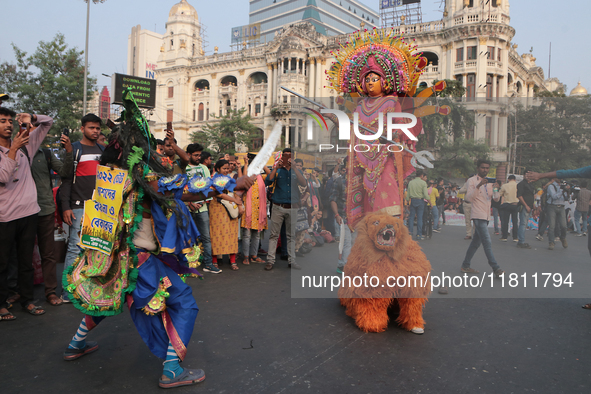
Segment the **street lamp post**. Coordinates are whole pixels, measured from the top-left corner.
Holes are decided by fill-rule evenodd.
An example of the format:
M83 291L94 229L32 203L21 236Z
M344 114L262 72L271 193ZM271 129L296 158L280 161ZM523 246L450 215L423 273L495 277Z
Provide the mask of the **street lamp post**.
M83 102L83 115L86 115L87 105L87 91L88 57L89 35L89 26L90 4L90 0L85 0L87 4L87 11L86 30L85 53L84 81ZM107 0L92 0L95 4L103 2Z

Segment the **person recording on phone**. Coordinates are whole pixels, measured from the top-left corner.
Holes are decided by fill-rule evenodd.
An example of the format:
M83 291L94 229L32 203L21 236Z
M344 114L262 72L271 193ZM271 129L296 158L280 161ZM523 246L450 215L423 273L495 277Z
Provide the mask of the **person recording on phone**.
M164 155L172 169L173 174L185 173L186 168L189 163L189 155L182 149L177 145L177 141L174 136L174 133L172 129L172 122L168 122L166 130L166 137L164 140Z
M9 306L7 302L8 292L7 278L9 259L9 251L14 244L17 248L19 300L23 308L32 315L37 316L45 313L42 307L35 305L33 301L33 284L34 272L32 263L37 225L37 215L40 210L37 200L35 185L31 172L31 158L39 148L53 123L53 118L43 115L34 115L23 113L17 114L8 108L0 107L0 251L0 316L0 320L13 320L17 318L7 310ZM19 123L19 130L15 137L11 138L13 131L13 117ZM32 125L38 126L32 131Z
M73 153L73 165L69 172L69 176L63 179L60 191L60 199L63 212L63 220L69 227L69 236L68 247L64 266L64 270L71 266L80 252L79 243L79 235L84 209L84 201L91 199L95 187L97 170L104 147L97 142L101 133L102 121L99 117L93 114L87 114L81 120L81 125L82 140L72 143ZM66 295L61 295L64 303L70 302Z

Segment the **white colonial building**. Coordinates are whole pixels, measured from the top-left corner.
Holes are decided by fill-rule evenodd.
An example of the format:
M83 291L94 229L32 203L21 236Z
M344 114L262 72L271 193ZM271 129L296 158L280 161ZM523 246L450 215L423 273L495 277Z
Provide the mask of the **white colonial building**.
M310 98L333 102L334 92L325 88L326 72L332 62L331 51L338 48L338 43L348 40L347 35L328 37L317 32L310 22L295 22L278 31L273 40L262 45L226 53L218 53L217 46L212 55L204 56L197 11L184 0L171 8L164 33L159 40L157 59L149 59L142 54L154 51L155 34L135 27L130 38L130 49L134 53L128 55L128 73L138 70L137 76L145 77L146 70L130 60L143 58L145 63L156 62L155 77L158 81L157 105L150 119L155 122L154 132L161 138L166 121L172 121L180 145L188 145L190 133L201 130L205 123L215 121L211 115L223 115L228 108L246 108L261 133L254 146L260 146L278 118L286 123L284 144L312 152L317 151L317 143L329 143L336 132L315 136L313 141L307 141L305 118L295 113L306 105L279 87L284 86ZM508 150L507 105L505 98L516 97L532 99L537 91L554 90L564 88L556 78L546 81L542 68L536 65L536 58L530 53L520 55L512 41L516 30L510 26L509 0L491 0L487 2L472 0L447 0L442 20L418 24L393 26L394 33L416 39L416 44L430 62L420 80L430 86L433 80L448 79L460 80L466 88L466 105L475 111L476 128L465 132L469 137L485 141L492 148L496 161L507 161ZM150 39L142 40L141 34L150 35ZM152 42L149 48L142 43Z

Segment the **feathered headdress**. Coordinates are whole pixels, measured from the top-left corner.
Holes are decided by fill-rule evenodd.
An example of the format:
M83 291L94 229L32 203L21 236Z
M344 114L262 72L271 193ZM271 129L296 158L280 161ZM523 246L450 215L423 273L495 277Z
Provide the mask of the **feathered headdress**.
M336 60L327 73L330 88L340 93L357 93L361 95L366 95L364 76L372 72L380 75L385 82L383 88L386 94L395 93L399 95L414 95L422 71L427 64L426 58L422 57L422 53L412 53L418 46L407 43L403 38L393 36L391 30L388 34L383 30L375 29L371 31L365 30L354 33L351 37L351 41L341 45L341 49L336 52L332 52Z

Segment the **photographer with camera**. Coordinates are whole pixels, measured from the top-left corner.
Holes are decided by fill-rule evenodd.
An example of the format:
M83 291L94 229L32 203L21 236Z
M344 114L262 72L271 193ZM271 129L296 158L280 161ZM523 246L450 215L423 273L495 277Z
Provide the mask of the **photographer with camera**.
M43 115L32 115L24 113L17 114L8 108L0 107L0 251L0 317L0 321L16 320L16 317L7 310L11 305L7 302L8 292L7 278L8 274L9 254L11 247L15 244L17 252L19 300L24 310L36 317L45 313L42 307L36 306L33 300L33 283L34 273L32 261L37 227L37 215L40 210L37 200L37 196L35 184L31 171L31 159L39 148L42 142L53 123L53 119ZM13 119L15 115L20 129L13 140L11 137L13 132ZM39 126L33 129L33 125Z

